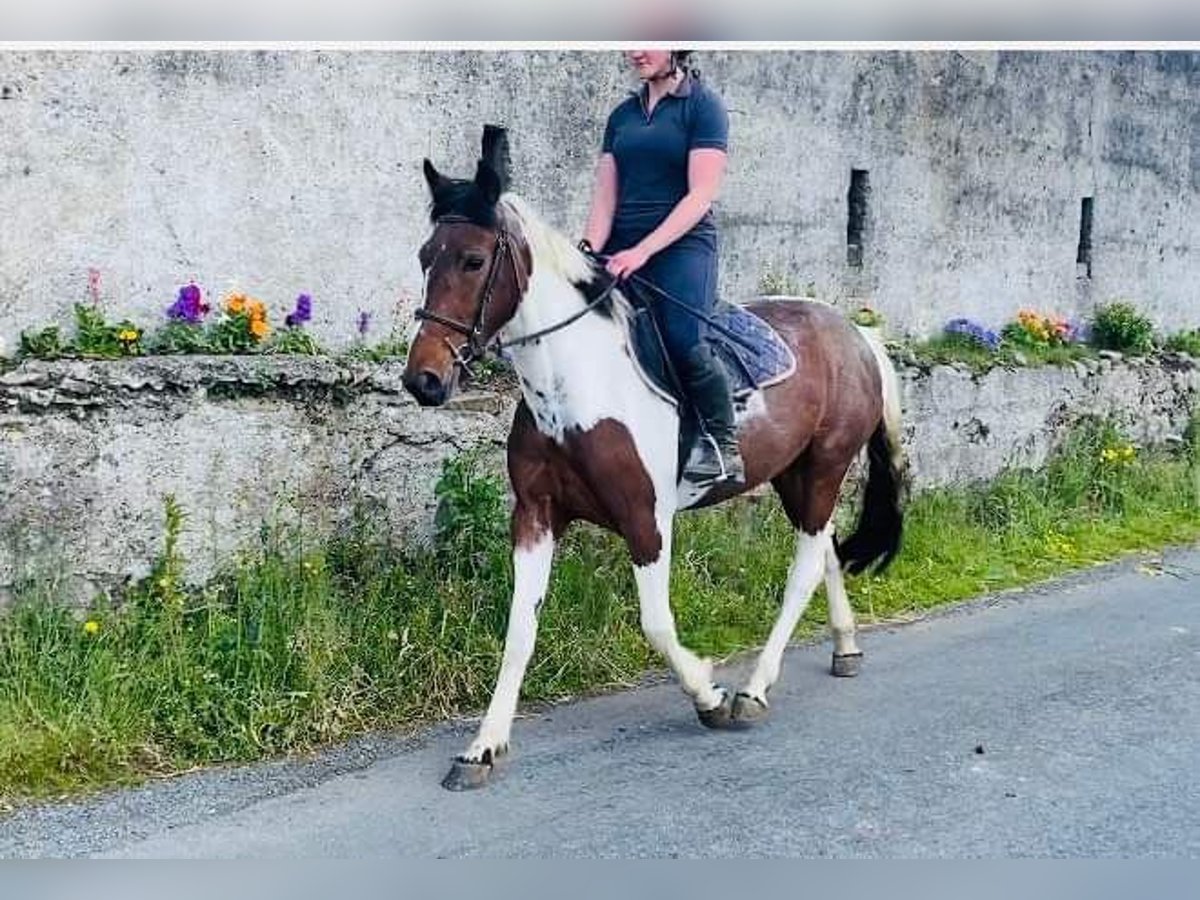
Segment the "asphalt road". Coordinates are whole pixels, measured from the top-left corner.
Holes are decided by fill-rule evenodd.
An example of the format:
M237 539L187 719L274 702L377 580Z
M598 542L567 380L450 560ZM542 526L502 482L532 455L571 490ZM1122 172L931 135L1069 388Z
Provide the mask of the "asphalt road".
M373 736L312 759L203 772L79 802L23 809L0 820L0 855L217 856L1078 856L1197 856L1200 847L1200 550L1167 553L1160 563L1131 560L1033 590L987 598L918 622L863 632L865 666L858 680L828 677L829 642L790 648L770 721L754 731L715 733L702 729L676 685L668 683L558 706L517 720L514 756L490 788L451 795L438 782L471 726L465 722L443 725L409 740Z

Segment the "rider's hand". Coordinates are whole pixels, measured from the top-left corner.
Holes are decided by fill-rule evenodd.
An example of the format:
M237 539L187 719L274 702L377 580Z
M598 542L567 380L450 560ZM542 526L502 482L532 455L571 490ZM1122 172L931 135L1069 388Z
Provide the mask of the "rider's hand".
M606 267L609 273L620 279L625 279L644 266L649 259L649 254L638 246L635 246L626 250L616 253L609 258Z

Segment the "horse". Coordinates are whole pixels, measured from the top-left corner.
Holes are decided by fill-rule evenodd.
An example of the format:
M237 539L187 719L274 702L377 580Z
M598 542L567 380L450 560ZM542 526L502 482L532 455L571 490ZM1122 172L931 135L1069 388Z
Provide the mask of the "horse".
M507 442L507 468L514 502L511 518L513 587L502 660L489 705L476 734L441 783L452 791L486 785L508 747L521 684L534 649L539 609L547 590L556 543L571 522L583 519L622 537L634 568L642 630L649 643L667 661L704 726L716 729L749 727L767 718L769 691L779 676L783 652L816 586L824 579L833 644L831 674L845 678L859 674L862 656L842 573L884 568L899 550L903 523L899 396L895 371L878 336L853 324L833 306L816 300L758 301L746 306L775 330L795 354L793 374L759 392L738 414L738 440L747 475L744 483L717 483L700 493L680 480L680 410L642 379L632 358L627 327L632 310L626 283L614 283L599 262L546 223L509 185L508 138L502 129L487 125L474 179L449 178L424 159L432 231L417 254L424 274L424 295L402 382L420 406L439 406L453 394L462 369L497 345L504 347L520 382L520 394ZM798 535L779 614L748 680L736 693L712 680L712 663L684 647L678 638L668 593L675 513L723 502L769 482ZM835 539L832 518L847 472L866 447L865 489L855 532L843 542Z

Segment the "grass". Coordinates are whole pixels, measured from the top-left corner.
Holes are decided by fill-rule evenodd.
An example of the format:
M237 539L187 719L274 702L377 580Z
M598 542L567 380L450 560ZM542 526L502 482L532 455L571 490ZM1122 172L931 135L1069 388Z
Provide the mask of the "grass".
M438 488L444 507L432 548L393 547L364 522L334 541L315 547L284 529L263 532L259 545L202 588L185 588L177 541L187 522L183 511L168 501L164 546L151 575L114 606L99 602L81 619L37 583L25 585L15 605L0 620L0 797L8 803L132 782L205 764L249 760L316 747L373 728L404 728L485 706L500 659L510 583L502 486L469 455L449 463ZM1010 471L985 487L925 492L910 501L905 547L887 574L850 579L850 596L862 623L906 617L937 605L1049 577L1126 552L1200 539L1200 472L1196 428L1175 452L1137 452L1110 426L1095 423L1076 431L1042 472ZM673 597L682 639L698 651L720 657L762 643L771 627L792 551L793 534L774 498L765 497L680 518L674 563ZM640 634L633 581L626 555L612 535L577 526L561 545L523 698L548 700L630 684L660 664ZM797 633L815 635L824 627L825 606L818 595Z
M1016 347L1005 341L994 351L964 336L945 334L916 343L907 348L918 362L929 364L942 364L963 363L978 373L997 366L1029 365L1065 365L1076 360L1097 357L1097 350L1085 344L1077 343L1052 345L1046 344Z

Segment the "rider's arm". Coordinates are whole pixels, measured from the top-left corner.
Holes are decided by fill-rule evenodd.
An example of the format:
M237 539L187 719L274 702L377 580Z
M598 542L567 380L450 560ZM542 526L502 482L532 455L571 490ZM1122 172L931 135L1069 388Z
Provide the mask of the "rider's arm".
M594 250L599 251L603 248L610 234L617 201L617 171L615 159L609 151L600 156L596 168L590 209L584 233L584 239Z

